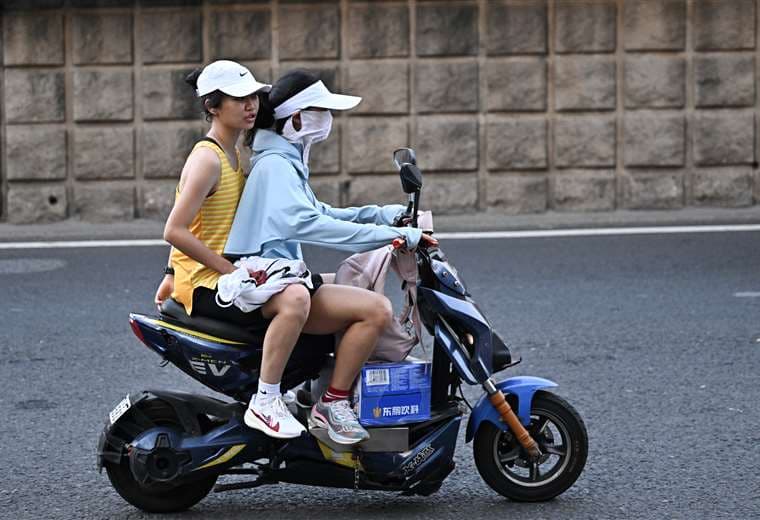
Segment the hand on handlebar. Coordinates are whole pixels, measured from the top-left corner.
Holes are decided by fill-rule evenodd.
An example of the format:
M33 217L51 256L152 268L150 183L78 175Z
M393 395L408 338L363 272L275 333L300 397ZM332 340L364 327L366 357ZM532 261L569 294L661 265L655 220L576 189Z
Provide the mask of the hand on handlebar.
M422 233L421 236L419 246L427 248L437 247L439 243L437 239L426 233ZM393 240L392 245L394 249L400 249L407 246L406 240L399 238Z
M440 244L437 239L433 238L429 233L422 232L420 241L423 246L427 248L436 247Z

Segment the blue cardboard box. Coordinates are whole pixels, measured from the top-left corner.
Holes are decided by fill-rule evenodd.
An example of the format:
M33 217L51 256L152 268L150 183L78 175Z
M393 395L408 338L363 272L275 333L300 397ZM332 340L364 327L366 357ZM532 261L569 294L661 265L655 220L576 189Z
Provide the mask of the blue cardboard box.
M428 420L430 416L431 364L427 362L409 360L396 363L367 363L362 369L355 390L354 399L360 423L366 426L390 426Z

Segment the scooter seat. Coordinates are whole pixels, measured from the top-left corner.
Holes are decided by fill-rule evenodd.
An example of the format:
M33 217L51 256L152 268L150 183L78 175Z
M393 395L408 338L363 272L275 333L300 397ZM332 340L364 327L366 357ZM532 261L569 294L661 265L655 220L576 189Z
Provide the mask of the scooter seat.
M202 316L192 316L188 315L183 305L172 298L168 298L160 307L161 317L167 321L174 324L184 326L193 330L206 333L224 339L246 343L251 343L260 344L267 329L263 328L259 330L239 326L239 325Z

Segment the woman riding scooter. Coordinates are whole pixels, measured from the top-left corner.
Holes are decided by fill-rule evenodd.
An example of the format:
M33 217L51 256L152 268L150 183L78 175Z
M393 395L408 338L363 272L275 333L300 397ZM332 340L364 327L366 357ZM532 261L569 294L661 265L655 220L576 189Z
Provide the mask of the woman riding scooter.
M195 145L183 168L176 192L174 206L165 225L164 239L173 246L165 277L157 291L155 301L160 307L169 296L183 305L187 313L234 323L250 329L267 329L264 341L258 392L251 400L245 416L245 424L273 437L284 438L297 437L306 430L287 409L280 392L280 381L287 362L297 341L309 310L309 292L303 285L291 285L271 298L261 307L250 313L243 313L235 307L223 308L216 304L217 282L222 275L235 271L235 267L222 253L245 180L236 143L242 131L253 128L259 109L260 93L268 91L270 86L257 82L247 68L235 62L220 60L194 72L186 79L200 96L206 119L212 123L206 137Z
M330 110L347 110L357 105L362 98L331 93L317 77L303 69L285 73L273 86L268 101L274 128L264 129L267 116L262 113L257 127L248 132L246 143L253 147L252 170L246 183L225 249L227 256L258 255L271 258L302 259L301 242L353 252L367 251L390 243L397 238L404 239L409 247L416 247L421 239L431 244L436 241L415 228L391 227L392 222L405 210L400 204L381 207L373 205L356 208L333 208L317 200L309 185L309 158L312 145L326 139L333 125ZM389 300L382 295L354 287L324 284L314 292L303 332L311 334L329 334L345 331L336 349L336 363L330 386L313 407L310 417L317 425L327 428L330 438L337 443L352 444L367 439L369 435L359 423L348 402L349 391L359 371L373 350L379 336L388 324L392 314Z

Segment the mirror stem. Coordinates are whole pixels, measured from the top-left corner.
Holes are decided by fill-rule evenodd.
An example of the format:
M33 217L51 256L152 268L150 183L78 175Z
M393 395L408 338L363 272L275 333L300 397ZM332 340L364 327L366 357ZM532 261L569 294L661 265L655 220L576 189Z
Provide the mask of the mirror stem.
M411 196L413 197L412 220L412 226L416 228L418 225L418 215L420 194L422 193L418 190Z

